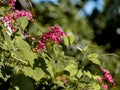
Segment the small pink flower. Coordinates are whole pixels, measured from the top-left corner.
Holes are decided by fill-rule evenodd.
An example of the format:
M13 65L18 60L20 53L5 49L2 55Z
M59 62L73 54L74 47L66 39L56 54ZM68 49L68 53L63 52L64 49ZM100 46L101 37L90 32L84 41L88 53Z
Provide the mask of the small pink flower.
M99 76L98 81L102 82L104 80L102 79L104 78L100 77Z
M45 49L45 44L43 42L39 41L37 45L38 45L38 50L41 51Z
M114 86L115 86L115 84L114 80L111 75L110 73L105 73L104 75L105 79L109 82Z
M11 9L15 9L15 4L16 0L8 0L7 3L8 4L13 8Z
M61 81L65 84L67 83L67 78L63 75L61 76L60 77Z
M32 37L32 41L35 41L35 39L36 38Z
M54 25L56 26L52 26L49 28L51 32L54 32L56 36L63 37L65 36L65 34L61 28L60 26Z
M108 90L108 85L107 84L103 84L102 86L104 90Z
M29 35L28 33L26 36L27 39L31 37L30 33Z

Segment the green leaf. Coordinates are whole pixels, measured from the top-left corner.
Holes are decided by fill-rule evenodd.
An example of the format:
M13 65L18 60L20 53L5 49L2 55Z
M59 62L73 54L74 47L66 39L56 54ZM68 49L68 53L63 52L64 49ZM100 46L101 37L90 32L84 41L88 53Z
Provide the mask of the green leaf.
M28 21L26 17L19 17L16 21L17 25L23 30L25 29L28 24Z
M78 70L78 67L75 61L69 61L71 62L67 64L69 65L64 69L67 70L69 73L70 71L70 76L75 76Z
M82 51L83 53L87 53L88 49L88 46L87 46L85 47L84 47Z
M80 78L83 74L81 68L77 73L76 77L77 75L77 78Z
M5 39L3 45L2 43L2 48L6 50L12 50L14 46L13 45L13 40L11 40L11 38L5 33L4 32L4 37Z
M19 90L19 87L17 86L13 87L15 88L15 90ZM9 88L11 89L9 90L14 90L14 89Z
M57 57L60 52L55 48L53 48L54 53L56 57Z
M61 51L61 46L57 44L54 44L53 49L55 55L57 58L58 55Z
M27 65L28 63L28 62L25 58L22 51L12 51L14 52L10 52L12 53L11 56L12 58L16 59L16 61L23 63Z
M88 71L84 71L84 73L83 71L84 75L89 76L87 77L92 78L92 74Z
M13 75L12 78L12 85L16 87L17 85L17 90L19 87L19 90L34 90L34 88L32 82L23 74L15 74L17 75Z
M5 7L0 6L0 16L4 16L5 14Z
M2 31L2 27L0 25L0 41L3 41L5 39L3 34Z
M90 54L87 56L88 60L92 61L94 64L101 65L100 61L96 58L98 58L98 54L92 53L94 54Z
M93 79L97 80L99 80L97 79L101 77L96 75L94 76L93 74Z
M37 81L38 81L45 76L45 74L42 70L41 68L37 68L33 69L30 67L24 67L22 70L26 76L28 76L36 80Z
M49 64L47 64L47 69L46 69L49 73L52 78L54 78L54 75L53 66L52 66Z
M99 84L95 83L93 83L92 86L93 90L101 90L101 88Z
M34 59L38 56L36 54L32 52L30 47L28 43L23 40L20 36L17 36L15 37L16 41L16 47L18 47L19 51L17 52L21 52L21 54L17 54L16 56L18 57L20 55L24 58L22 59L25 60L29 62L32 67L34 63Z
M4 77L0 71L0 78L3 79L4 79Z
M74 37L75 36L71 35L69 37L70 44L72 44L74 41Z
M69 46L69 40L67 36L65 36L64 39L64 44L67 46Z

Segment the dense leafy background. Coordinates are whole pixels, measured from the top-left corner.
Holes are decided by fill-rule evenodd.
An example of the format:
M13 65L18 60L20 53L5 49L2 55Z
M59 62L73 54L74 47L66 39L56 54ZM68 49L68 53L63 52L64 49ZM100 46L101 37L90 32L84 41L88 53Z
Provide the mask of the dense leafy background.
M102 62L103 65L110 70L113 76L116 80L118 87L120 82L118 78L120 78L119 74L120 68L120 62L119 57L115 56L117 55L119 56L120 55L119 51L120 45L119 41L120 39L119 31L120 23L119 25L120 21L119 5L120 1L118 0L103 0L104 3L103 10L101 13L96 7L91 15L87 15L87 13L85 17L83 17L78 14L79 10L83 10L85 8L84 7L89 0L85 0L77 1L75 2L79 2L77 4L73 4L68 0L59 0L59 4L55 4L51 2L43 2L36 5L35 6L36 15L38 16L37 19L39 23L40 21L41 27L45 27L51 25L57 24L63 27L63 28L68 35L70 34L74 35L75 40L73 44L68 47L64 47L64 50L66 54L74 57L78 59L76 60L81 60L81 56L79 50L75 47L79 47L84 48L87 44L89 48L89 53L93 52L95 53L99 53L100 56L99 57ZM85 67L88 68L95 72L94 67L94 66L89 68L89 65ZM93 45L97 45L100 46L99 48ZM106 52L108 53L110 54L106 54Z

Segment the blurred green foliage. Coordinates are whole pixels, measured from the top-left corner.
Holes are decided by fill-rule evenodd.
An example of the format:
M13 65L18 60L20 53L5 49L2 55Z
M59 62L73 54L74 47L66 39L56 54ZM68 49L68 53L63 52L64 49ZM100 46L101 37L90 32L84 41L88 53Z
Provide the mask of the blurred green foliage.
M39 27L45 27L51 25L57 24L61 26L63 26L62 27L68 35L74 35L75 40L73 44L68 47L64 47L64 50L66 54L74 57L78 60L82 59L80 53L76 47L84 48L87 44L89 48L88 52L90 53L93 52L99 53L100 56L99 57L102 62L103 66L104 66L109 69L114 77L118 87L118 90L119 90L120 76L119 77L120 67L120 59L119 55L120 55L119 51L120 45L120 41L119 43L120 38L119 34L115 31L120 28L120 18L119 5L120 1L118 0L104 0L104 5L102 13L101 13L96 9L95 8L92 14L85 17L82 17L78 14L79 10L83 9L83 8L87 1L85 0L81 0L79 3L75 4L70 3L70 0L59 0L59 3L56 4L51 2L43 2L35 5L34 10L35 8L36 16L38 17L35 17L38 22L39 22L41 26ZM89 68L94 71L94 67L88 67L91 65L87 65L89 66L85 68ZM110 54L106 54L106 50L108 53ZM97 45L99 46L101 47L97 47Z

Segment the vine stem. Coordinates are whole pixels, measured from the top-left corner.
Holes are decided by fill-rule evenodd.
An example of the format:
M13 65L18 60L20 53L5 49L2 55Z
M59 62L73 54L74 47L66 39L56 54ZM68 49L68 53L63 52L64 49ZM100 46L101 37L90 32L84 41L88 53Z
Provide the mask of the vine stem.
M11 57L17 60L26 64L28 64L28 62L18 58L12 55Z
M110 56L114 56L120 59L120 56L119 56L115 54L103 54L99 56L106 56L104 55Z

